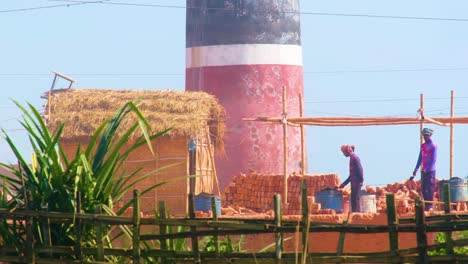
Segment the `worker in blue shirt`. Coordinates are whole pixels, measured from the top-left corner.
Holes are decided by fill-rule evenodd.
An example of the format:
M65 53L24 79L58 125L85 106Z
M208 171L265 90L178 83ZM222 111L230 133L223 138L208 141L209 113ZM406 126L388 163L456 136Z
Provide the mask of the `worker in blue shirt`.
M350 196L351 210L353 212L360 212L360 196L361 188L363 185L363 169L359 157L354 153L355 147L354 145L344 145L340 147L343 155L350 158L349 167L349 175L347 179L338 187L343 188L349 183L351 183L351 198Z
M421 131L425 142L421 146L418 160L410 180L413 180L419 168L421 167L421 188L424 201L433 201L435 189L436 189L436 169L437 147L435 143L431 139L433 133L433 129L425 128ZM424 206L427 211L433 207L433 203L428 203Z

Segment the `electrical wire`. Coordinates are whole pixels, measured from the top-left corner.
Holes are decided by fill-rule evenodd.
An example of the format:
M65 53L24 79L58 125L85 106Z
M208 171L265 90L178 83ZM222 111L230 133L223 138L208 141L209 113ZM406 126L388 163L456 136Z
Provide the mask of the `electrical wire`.
M320 12L314 12L302 11L298 12L294 11L276 11L276 13L297 13L303 15L326 16L354 17L369 18L393 19L416 20L446 21L447 22L468 22L468 18L454 18L432 17L405 16L385 15L361 14L336 13ZM170 5L148 4L121 2L105 1L107 2L99 2L95 4L116 5L128 6L151 7L165 8L188 9L192 9L215 10L236 11L228 8L218 7L189 7L181 5ZM55 1L75 3L90 3L85 1L71 0L48 0L51 1Z
M49 9L62 7L66 7L82 5L89 4L96 4L104 2L102 1L97 1L87 2L81 1L77 1L73 3L72 3L56 5L43 6L29 7L24 8L10 9L0 10L0 13L7 13L20 12L36 10L43 9Z
M384 73L407 72L414 72L437 71L464 71L468 70L468 67L461 67L457 68L432 68L410 69L399 69L377 70L347 70L325 71L305 71L304 74L325 74L348 73ZM183 76L185 73L67 73L68 75L83 76ZM0 76L50 76L50 73L0 73Z
M341 100L321 101L305 101L305 103L323 104L334 103L367 103L388 102L393 102L414 101L418 101L421 99L413 98L403 98L399 99L376 99L356 100ZM447 100L451 98L449 97L434 97L430 98L425 98L425 100ZM467 99L468 97L458 97L455 99Z
M326 74L347 73L388 73L409 72L423 72L444 71L464 71L468 70L468 67L457 67L455 68L432 68L410 69L399 69L367 70L343 70L321 71L307 71L303 73L305 74Z

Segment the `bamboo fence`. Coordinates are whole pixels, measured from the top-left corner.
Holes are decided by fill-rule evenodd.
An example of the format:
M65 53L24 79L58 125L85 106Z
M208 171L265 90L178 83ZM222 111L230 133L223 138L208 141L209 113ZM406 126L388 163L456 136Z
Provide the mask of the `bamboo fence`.
M233 218L218 218L213 197L213 218L195 218L193 195L189 195L190 213L188 218L168 219L164 201L159 203L159 217L148 218L142 217L139 211L140 204L139 191L134 191L133 217L113 216L102 214L99 206L93 214L85 213L77 213L73 214L56 212L0 209L0 216L4 222L26 221L28 228L25 234L25 246L21 248L10 248L6 246L0 246L0 260L12 263L83 263L83 259L92 256L96 263L110 263L107 257L122 257L128 263L142 263L151 258L161 263L231 263L236 260L240 263L435 263L468 263L468 255L454 255L454 248L468 245L468 239L451 239L452 232L468 230L468 215L450 213L450 196L445 194L445 215L424 216L424 201L417 198L415 202L415 217L397 219L394 194L386 194L388 225L353 225L345 221L341 224L330 224L310 222L306 184L302 182L302 218L301 223L282 221L281 198L279 194L274 196L274 219L270 220L239 219ZM36 246L31 228L36 221L42 224L52 222L75 222L77 238L74 246L64 246L58 245ZM226 253L221 250L219 237L230 235L250 235L253 234L271 234L275 236L274 250L267 252L234 252ZM343 252L344 237L350 233L372 234L377 233L389 233L389 251L381 252L353 253ZM126 248L109 248L102 244L103 231L107 226L128 225L133 231L131 245ZM340 232L337 253L323 253L309 252L307 244L315 241L308 241L309 234L317 232ZM302 249L291 252L283 250L284 234L298 232L302 234ZM96 247L84 247L81 234L81 227L90 222L95 230ZM400 249L398 239L400 233L415 233L417 240L417 247L408 249ZM428 245L427 232L444 232L450 236L446 243ZM186 239L191 241L191 249L180 251L170 250L168 246L178 239ZM206 237L212 237L215 245L215 251L209 252L200 249L199 240ZM429 256L428 251L442 248L446 250L446 255ZM158 232L143 232L145 226L153 227ZM170 232L175 227L186 227L183 232ZM449 185L445 184L444 189L449 194ZM152 242L156 242L154 247L146 247ZM59 254L62 258L53 258ZM77 199L78 208L80 203Z

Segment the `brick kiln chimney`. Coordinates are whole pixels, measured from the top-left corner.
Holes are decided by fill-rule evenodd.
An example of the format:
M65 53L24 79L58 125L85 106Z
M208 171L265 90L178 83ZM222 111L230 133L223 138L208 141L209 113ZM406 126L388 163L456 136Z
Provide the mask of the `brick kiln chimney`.
M220 187L224 188L231 180L234 175L251 170L263 173L283 174L283 134L281 125L241 121L244 117L273 116L280 117L282 112L282 86L287 87L287 112L290 117L299 117L299 94L303 94L303 74L300 26L299 0L187 0L186 29L186 91L204 91L215 95L226 110L226 133L225 140L226 158L217 158L216 163ZM300 170L300 130L296 127L288 127L289 158L288 173Z

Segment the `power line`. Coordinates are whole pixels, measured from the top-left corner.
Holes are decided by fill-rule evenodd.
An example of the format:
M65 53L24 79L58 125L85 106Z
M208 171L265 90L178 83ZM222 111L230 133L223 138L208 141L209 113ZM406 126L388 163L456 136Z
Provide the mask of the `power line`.
M380 69L372 70L343 70L321 71L307 71L303 73L305 74L324 74L345 73L383 73L404 72L417 72L438 71L464 71L468 70L468 67L459 67L457 68L431 68L409 69L386 69L378 70Z
M295 13L303 15L326 16L356 17L369 18L397 19L412 20L429 20L436 21L459 22L468 22L468 18L452 18L430 17L404 16L384 15L362 14L333 13L319 12L314 12L302 11L298 12L294 11L277 11L274 13ZM151 7L165 8L188 9L218 10L232 11L236 11L228 8L218 7L189 7L181 5L171 5L149 4L118 2L107 1L105 2L98 2L95 4L116 5L128 6ZM48 0L51 1L67 2L76 3L90 3L86 2L77 0Z
M468 70L468 67L457 67L453 68L430 68L408 69L392 69L360 70L343 70L321 71L304 71L304 74L323 74L346 73L382 73L405 72L413 72L436 71L464 71ZM185 73L67 73L68 75L81 76L181 76ZM49 73L0 73L0 76L53 76Z
M67 73L67 75L80 76L181 76L185 74L183 73ZM0 73L0 76L53 76L52 74L48 73Z
M402 98L398 99L397 98L393 99L376 99L356 100L341 100L321 101L306 101L306 103L324 104L331 103L366 103L387 102L392 102L413 101L418 101L421 99L413 98ZM449 97L434 97L430 98L425 98L425 100L447 100L451 98ZM458 97L455 99L467 99L468 97Z
M0 10L0 13L5 13L20 12L36 10L43 9L48 9L61 7L65 7L81 5L88 4L95 4L104 2L102 1L94 1L90 2L76 1L78 2L65 4L55 5L41 6L22 8L12 9Z
M357 14L335 13L330 13L310 12L302 12L300 13L306 15L327 16L335 16L354 17L375 18L395 19L416 20L426 20L441 21L462 22L468 22L468 18L447 18L431 17L427 17L405 16L401 16L381 15L361 14Z

